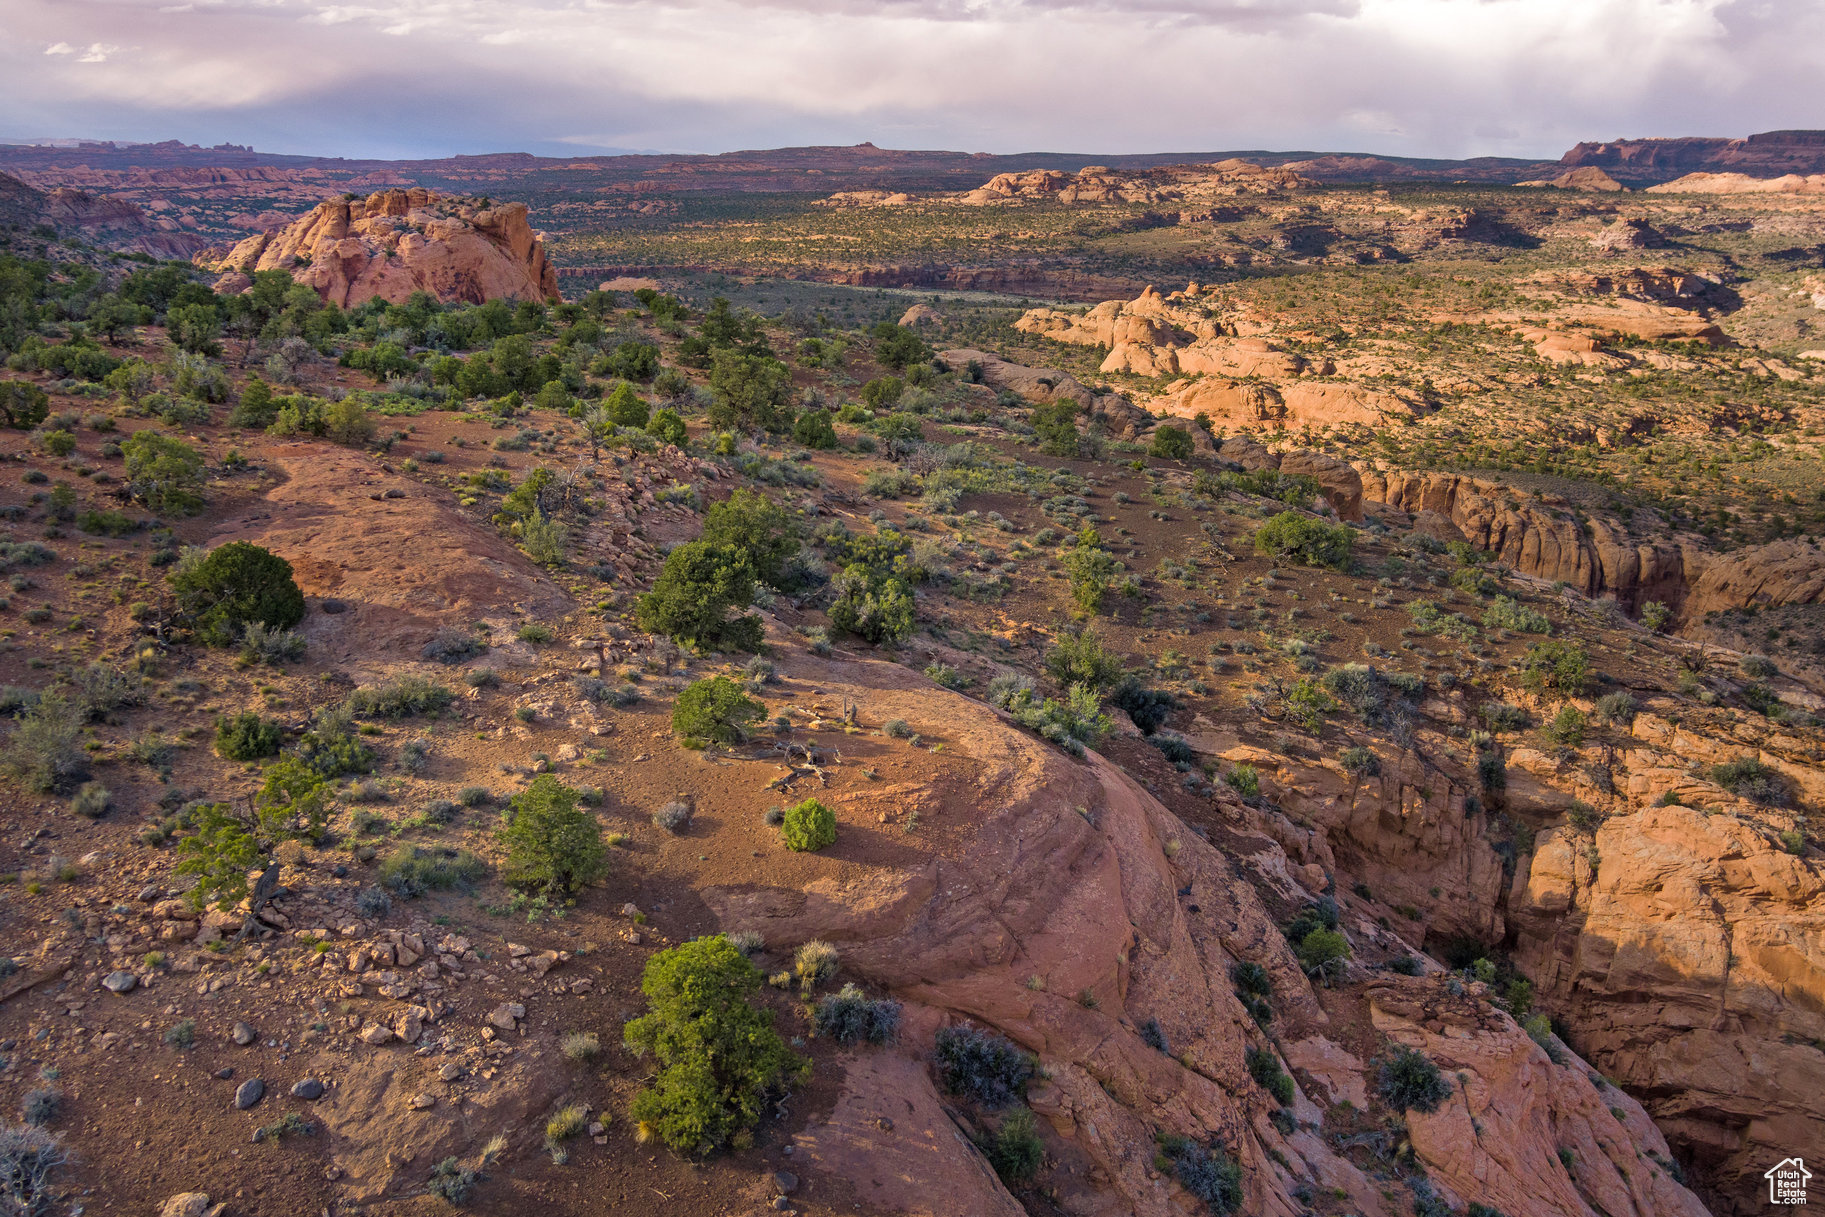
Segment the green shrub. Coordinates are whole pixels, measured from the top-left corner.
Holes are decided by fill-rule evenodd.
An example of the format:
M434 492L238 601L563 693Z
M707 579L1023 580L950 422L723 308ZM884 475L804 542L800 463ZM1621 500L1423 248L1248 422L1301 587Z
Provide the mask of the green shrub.
M140 527L139 521L121 512L112 510L87 510L77 515L76 524L80 531L93 535L103 535L116 538L130 535Z
M88 710L59 691L46 691L21 715L0 756L0 767L30 790L41 793L68 791L89 774L88 754L83 745L82 730Z
M1582 695L1592 678L1592 669L1587 655L1581 645L1570 641L1553 640L1532 644L1518 666L1524 686L1536 692L1550 692L1569 697Z
M1588 725L1588 716L1575 706L1568 704L1560 709L1551 722L1541 729L1548 741L1561 748L1576 748L1583 745Z
M70 806L72 813L90 819L97 819L106 814L111 807L112 797L111 793L105 786L98 782L91 781L83 784L72 798Z
M1323 487L1316 479L1303 475L1286 474L1274 469L1263 469L1245 472L1226 472L1214 475L1201 471L1194 477L1193 488L1196 493L1212 498L1230 492L1278 500L1291 508L1307 509L1323 494Z
M1257 552L1267 557L1291 559L1302 564L1344 570L1350 565L1355 541L1354 531L1345 525L1327 525L1322 520L1293 511L1284 511L1270 518L1255 532L1254 545Z
M180 610L200 640L215 646L232 646L241 640L248 625L256 621L272 629L289 630L301 621L305 612L304 597L293 578L291 564L269 551L247 542L231 542L215 548L198 561L181 561L167 578Z
M455 693L446 687L421 676L406 674L383 684L358 688L348 699L347 706L351 713L361 716L394 719L441 712L455 700Z
M1552 629L1551 622L1544 614L1509 597L1496 596L1483 618L1483 625L1487 628L1503 628L1525 633L1550 634Z
M746 696L738 684L726 677L718 676L696 681L680 693L673 710L672 725L674 733L687 742L707 741L726 744L736 743L746 738L744 726L763 717L766 710L762 704Z
M1076 545L1062 556L1062 564L1067 575L1074 604L1081 615L1092 616L1101 610L1120 567L1115 557L1102 547L1093 530L1086 529Z
M766 355L747 354L733 349L722 348L711 351L712 369L709 385L712 397L708 413L710 424L721 429L754 428L777 432L785 422L785 406L792 389L791 372L776 359Z
M700 540L679 545L671 551L653 588L638 599L635 612L642 629L667 635L683 642L753 651L759 649L764 631L758 616L727 617L730 608L745 608L752 601L756 576L749 555L741 549Z
M1378 1076L1378 1091L1383 1101L1397 1112L1415 1110L1424 1113L1435 1111L1441 1103L1451 1095L1452 1089L1433 1062L1419 1050L1398 1046L1382 1064Z
M1194 449L1192 438L1188 432L1180 427L1163 424L1155 428L1149 447L1149 454L1157 458L1183 460L1192 456Z
M1279 1059L1272 1051L1251 1046L1246 1049L1245 1059L1248 1070L1252 1078L1272 1095L1284 1107L1292 1105L1295 1092L1295 1082L1282 1068Z
M1378 758L1369 748L1362 746L1352 746L1344 750L1340 755L1339 760L1343 770L1353 778L1374 777L1380 775L1380 763Z
M248 761L277 754L281 743L282 731L277 723L267 721L256 713L244 713L235 716L218 719L216 726L215 749L224 759L235 761Z
M788 848L799 852L815 851L833 844L838 837L834 812L813 797L787 809L781 827L782 836Z
M502 874L509 885L565 896L600 876L604 869L605 847L600 826L592 813L578 806L577 792L559 782L552 774L541 774L509 802L508 821L496 836L506 853Z
M679 413L671 408L664 408L655 412L645 425L646 433L659 442L674 445L682 448L688 445L689 439L687 427Z
M49 397L43 390L28 381L8 379L0 382L0 417L7 427L18 430L30 430L43 422L48 413Z
M187 896L194 907L200 909L212 901L218 909L228 910L248 894L247 874L265 864L265 853L247 825L233 814L226 803L201 804L190 810L195 832L179 842L180 861L174 871L180 875L196 875L197 881Z
M1164 1173L1170 1173L1192 1196L1201 1201L1215 1214L1224 1217L1238 1210L1243 1200L1241 1166L1220 1146L1207 1147L1180 1135L1161 1133L1156 1136L1157 1149L1155 1167Z
M1074 457L1078 454L1079 438L1076 421L1078 407L1071 399L1061 398L1033 407L1029 419L1042 452L1056 457Z
M793 423L792 436L796 443L813 450L827 450L836 448L838 441L830 413L823 409L814 409L801 414Z
M1342 974L1343 963L1352 957L1353 952L1346 937L1339 930L1320 928L1308 932L1300 941L1296 952L1302 966L1309 975L1316 976L1327 985L1336 977Z
M1641 606L1639 617L1641 624L1651 632L1660 632L1672 616L1671 611L1664 603L1657 601L1648 601Z
M1258 771L1252 765L1238 764L1225 774L1225 783L1245 799L1252 799L1260 796L1261 790Z
M763 975L726 937L719 935L691 941L654 955L646 965L642 985L650 1012L624 1025L624 1043L639 1057L652 1056L656 1076L633 1098L630 1115L677 1153L708 1153L759 1123L770 1094L783 1089L806 1072L809 1065L793 1054L773 1026L772 1013L755 1008L748 999L763 985Z
M407 845L394 850L381 862L377 876L384 887L405 898L415 898L428 891L439 891L470 887L487 873L487 863L470 851L444 848L430 848Z
M1105 649L1101 638L1091 630L1078 633L1062 633L1044 659L1048 674L1062 686L1082 685L1096 692L1102 692L1114 687L1122 679L1123 667L1119 656Z
M186 516L200 511L204 502L201 494L203 458L196 448L180 440L148 430L141 430L126 439L121 445L125 463L125 474L129 492L149 509L161 515Z
M1713 781L1736 796L1764 806L1783 806L1791 799L1791 790L1787 779L1776 769L1751 756L1743 756L1712 768L1711 777Z
M799 550L799 530L792 517L763 493L737 487L728 499L712 505L705 513L703 533L699 539L706 543L726 547L745 555L756 579L771 586L783 587L788 563Z
M878 645L896 643L910 636L915 628L915 610L911 588L901 579L860 564L852 564L843 570L830 584L837 596L828 610L831 623L838 628Z
M1617 691L1600 697L1595 704L1595 716L1598 722L1605 725L1626 726L1632 724L1636 716L1638 707L1634 698L1628 691Z
M1044 1149L1032 1112L1023 1105L1004 1116L994 1132L976 1139L978 1146L1003 1183L1010 1187L1019 1187L1031 1182L1043 1161Z
M937 1033L935 1058L940 1081L949 1093L966 1097L989 1109L1004 1108L1020 1099L1037 1071L1034 1059L1006 1037L965 1024L946 1027Z

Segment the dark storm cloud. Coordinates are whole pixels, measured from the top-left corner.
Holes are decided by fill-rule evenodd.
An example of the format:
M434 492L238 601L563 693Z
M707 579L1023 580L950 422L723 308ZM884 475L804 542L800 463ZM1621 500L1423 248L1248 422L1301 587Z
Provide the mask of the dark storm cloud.
M0 71L10 83L0 107L0 134L248 142L265 149L363 156L608 148L718 151L796 143L856 143L998 151L1048 148L1103 152L1271 147L1440 155L1555 155L1575 139L1678 133L1739 134L1772 127L1818 125L1816 82L1825 66L1825 7L1808 0L813 0L515 0L388 0L0 0Z

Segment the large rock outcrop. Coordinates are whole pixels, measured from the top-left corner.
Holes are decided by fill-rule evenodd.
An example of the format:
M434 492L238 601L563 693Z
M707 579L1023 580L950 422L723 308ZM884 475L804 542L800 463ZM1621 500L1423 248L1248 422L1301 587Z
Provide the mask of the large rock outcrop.
M1825 1094L1817 1045L1825 1034L1825 880L1818 862L1785 852L1764 828L1744 818L1678 806L1648 807L1605 820L1592 837L1565 826L1543 832L1517 872L1509 903L1518 963L1576 1032L1580 1048L1610 1076L1640 1096L1663 1130L1719 1179L1735 1181L1736 1213L1762 1212L1754 1184L1761 1171L1789 1154L1825 1155Z
M1074 174L1051 169L1002 173L959 197L963 204L984 205L1021 201L1048 201L1066 204L1087 203L1148 203L1203 200L1209 198L1294 190L1316 186L1315 182L1283 167L1264 167L1234 157L1217 163L1162 166L1144 170L1117 170L1104 166L1089 166Z
M319 292L326 301L346 308L376 297L398 304L422 290L445 302L480 303L490 299L549 300L558 298L557 276L536 233L530 228L524 203L485 205L482 200L446 198L415 186L379 192L363 198L327 201L284 228L242 241L215 266L227 274L219 288L231 288L240 276L281 268Z
M966 1019L1006 1034L1037 1056L1046 1076L1029 1093L1065 1212L1180 1217L1193 1203L1155 1164L1156 1132L1221 1143L1242 1165L1243 1212L1279 1217L1305 1212L1308 1188L1328 1188L1357 1212L1397 1217L1409 1203L1334 1149L1328 1100L1372 1091L1375 1063L1331 1036L1365 1044L1328 1007L1355 997L1315 994L1262 900L1225 853L1192 831L1122 771L1093 754L1078 761L1010 725L982 703L933 691L915 675L879 662L803 659L790 673L827 693L942 736L971 765L969 789L880 786L829 792L842 818L859 826L919 807L918 845L879 849L864 843L865 875L810 853L768 883L704 888L701 898L725 930L754 929L778 949L816 937L838 946L846 969L908 1005L900 1052L924 1057L939 1026ZM1702 1206L1669 1178L1640 1174L1630 1183L1612 1166L1665 1156L1666 1146L1633 1099L1612 1091L1593 1101L1581 1062L1554 1063L1503 1014L1450 993L1443 976L1372 986L1388 1035L1434 1054L1462 1080L1463 1112L1441 1108L1437 1136L1414 1135L1413 1147L1450 1203L1500 1204L1509 1217L1608 1213L1612 1217L1701 1217ZM836 1174L905 1212L1011 1212L967 1140L945 1127L923 1070L887 1059L851 1063L830 1118L804 1135L806 1166ZM1275 1053L1281 1043L1301 1065L1289 1126L1248 1072L1246 1049ZM1246 959L1272 977L1277 1043L1259 1028L1231 989L1230 967ZM1362 917L1346 925L1362 952L1399 948L1399 941ZM1544 1172L1567 1144L1592 1155L1588 1169L1546 1182ZM916 1166L926 1200L885 1178ZM1153 1019L1171 1053L1149 1046L1139 1029ZM1472 1119L1484 1150L1460 1143Z
M1495 555L1526 575L1568 584L1588 596L1611 596L1631 607L1655 599L1674 607L1688 620L1726 609L1820 603L1825 597L1825 550L1812 540L1797 538L1726 552L1704 549L1693 536L1637 536L1615 519L1597 513L1582 517L1570 504L1534 495L1492 480L1448 472L1412 472L1363 469L1364 500L1449 523L1463 539Z

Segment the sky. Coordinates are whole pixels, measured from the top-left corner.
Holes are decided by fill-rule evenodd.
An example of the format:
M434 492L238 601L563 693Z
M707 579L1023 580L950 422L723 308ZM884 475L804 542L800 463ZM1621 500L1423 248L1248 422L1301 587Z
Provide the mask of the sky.
M1361 151L1403 156L1555 158L1578 140L1825 127L1825 3L1814 0L586 0L0 0L0 138L72 137L250 144L263 151L392 159L517 150L552 155L613 151L714 152L815 143L987 152Z

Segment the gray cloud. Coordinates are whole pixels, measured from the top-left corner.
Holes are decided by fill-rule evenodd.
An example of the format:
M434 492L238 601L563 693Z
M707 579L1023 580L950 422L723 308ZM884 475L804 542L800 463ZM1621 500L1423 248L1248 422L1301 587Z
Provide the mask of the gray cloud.
M607 147L709 152L797 143L856 143L1005 152L1044 149L1102 152L1260 148L1371 151L1405 155L1556 155L1576 139L1655 134L1728 134L1816 123L1816 82L1825 66L1825 7L1802 0L662 0L0 0L0 69L10 84L0 110L0 133L252 143L263 149L354 156L406 156L523 149L558 153Z

